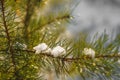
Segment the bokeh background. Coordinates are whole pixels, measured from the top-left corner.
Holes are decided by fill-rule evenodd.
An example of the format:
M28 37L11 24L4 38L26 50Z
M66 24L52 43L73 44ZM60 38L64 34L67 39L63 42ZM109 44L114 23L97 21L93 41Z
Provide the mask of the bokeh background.
M120 0L77 0L80 1L76 8L75 9L72 14L74 16L73 23L68 27L68 31L69 30L75 35L79 34L80 31L81 33L81 31L89 33L89 39L90 41L97 32L98 36L99 36L105 32L105 33L109 35L109 41L114 40L117 34L120 33Z

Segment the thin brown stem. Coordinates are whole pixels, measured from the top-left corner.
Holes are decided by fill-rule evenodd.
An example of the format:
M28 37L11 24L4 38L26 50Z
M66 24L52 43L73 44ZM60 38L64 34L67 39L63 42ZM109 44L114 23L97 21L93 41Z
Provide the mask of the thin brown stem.
M12 62L14 66L14 73L16 70L16 66L14 56L14 52L12 48L10 35L9 34L9 29L8 29L6 20L5 15L5 10L4 5L5 1L4 0L0 0L1 4L2 16L3 21L3 25L5 29L6 36L8 43L7 41L8 47L8 51L11 55Z
M1 0L1 4L2 12L3 23L4 29L5 27L5 32L7 36L8 42L8 46L10 46L10 40L11 42L10 38L7 26L5 18L5 14L4 5L4 0Z
M85 59L91 59L91 57L87 56L81 57L83 58L79 57L74 57L70 58L64 57L66 58L60 57L54 57L54 56L50 54L40 53L40 55L46 56L54 58L58 58L62 60L63 61L69 61L67 62L72 61L77 61ZM114 58L120 58L120 55L118 54L106 54L104 55L97 55L96 54L95 59L100 58L111 58L109 59ZM19 51L23 51L33 53L35 53L35 51L33 50L16 50Z

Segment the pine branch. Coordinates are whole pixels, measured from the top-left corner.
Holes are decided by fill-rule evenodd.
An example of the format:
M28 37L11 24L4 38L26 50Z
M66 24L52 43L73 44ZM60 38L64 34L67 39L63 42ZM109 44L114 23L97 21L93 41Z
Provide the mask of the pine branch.
M73 61L77 61L85 59L92 59L92 58L88 56L84 56L83 58L79 57L81 58L78 57L74 58L76 57L71 58L63 57L54 57L54 56L50 54L41 53L38 55L47 56L48 57L61 59L63 61L68 61L66 62ZM94 59L106 58L109 59L116 58L120 58L120 55L118 54L111 54L107 55L109 54L106 54L102 55L96 55ZM15 51L21 51L31 53L35 53L35 51L33 50L28 50L30 49L25 50L19 49L15 49ZM0 50L1 51L3 52L7 50Z
M63 75L70 74L78 72L80 73L80 76L87 77L88 74L91 77L98 74L103 75L106 77L111 77L111 75L115 76L119 75L119 72L115 71L115 70L119 69L119 65L117 61L119 62L120 56L118 53L117 55L118 49L115 48L118 47L119 49L119 39L116 40L115 43L113 42L105 48L104 45L108 39L107 38L106 36L101 37L101 39L99 39L94 43L90 44L86 42L86 38L85 36L81 36L80 40L73 40L75 41L70 40L70 43L67 39L66 41L62 39L58 40L59 35L64 30L60 27L56 27L60 25L55 25L53 28L50 24L55 24L58 20L59 21L61 22L66 20L71 18L69 13L73 13L74 7L72 11L66 14L65 13L65 12L57 14L57 15L52 14L40 16L40 18L36 18L38 13L34 11L41 9L39 6L43 3L38 4L38 1L43 2L45 1L43 0L28 0L26 1L22 0L21 2L19 7L12 8L14 7L10 6L15 2L9 2L9 0L0 0L0 15L1 19L0 20L0 28L1 33L0 38L0 42L3 44L0 44L0 57L2 57L6 59L0 61L1 62L0 67L0 74L5 74L1 76L0 77L0 78L6 80L10 79L11 80L15 79L17 80L28 79L35 80L38 76L39 78L38 74L36 77L36 74L40 73L44 73L40 70L44 69L44 71L49 71L50 69L54 69L58 75L58 76L62 73ZM18 9L20 8L23 14L26 13L23 18L24 18L23 24L19 25L19 28L23 28L21 30L15 27L18 27L18 26L14 20L15 16L13 15L15 14L14 9ZM48 44L47 48L50 48L50 52L44 52L44 51L49 49L46 49L42 51L40 51L45 53L36 52L35 49L33 51L32 47L41 42L46 42L44 43ZM65 54L56 56L52 54L56 46L60 46L64 49L61 53L65 52ZM94 49L95 53L94 57L85 54L83 49L86 48L84 47ZM57 8L56 1L58 4L59 2L55 0L54 0L53 0L53 4L55 4ZM50 25L51 27L49 28L45 27L42 31L41 28L48 25L49 26ZM8 9L6 9L6 6L8 6ZM22 9L26 7L26 10ZM76 3L75 7L78 5ZM16 35L16 34L20 34L21 35ZM14 1L18 1L20 0L16 0ZM63 24L61 23L61 25L65 25ZM103 54L98 54L101 53Z
M6 37L8 41L7 45L8 43L8 51L11 55L12 63L14 67L14 73L16 70L16 65L14 56L14 52L11 44L11 40L8 27L7 25L5 13L5 3L4 5L5 1L4 0L0 0L1 4L2 16L3 21L3 25L5 29ZM15 75L16 75L16 74L15 73Z
M87 59L92 59L92 58L88 56L84 56L83 58L76 57L75 59L75 57L71 58L63 57L54 57L53 55L42 53L38 54L44 56L45 56L53 58L57 58L63 61L68 61L66 62L73 61L77 61ZM109 54L106 54L102 55L96 55L94 59L106 58L109 59L116 58L120 58L120 55L118 54L111 54L107 55ZM33 50L24 50L16 49L16 51L21 51L31 53L35 53L35 51Z
M9 47L11 42L10 38L7 25L6 23L5 16L4 4L4 0L1 0L1 5L2 9L1 7L2 11L2 15L3 21L3 26L4 26L7 37L8 41L8 43Z

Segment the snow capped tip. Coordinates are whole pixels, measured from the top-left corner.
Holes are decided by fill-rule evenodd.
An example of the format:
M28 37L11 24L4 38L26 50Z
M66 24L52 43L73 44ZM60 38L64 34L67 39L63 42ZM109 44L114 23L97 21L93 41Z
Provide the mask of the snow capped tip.
M43 52L43 53L50 54L51 54L51 50L52 52L51 48L48 48L48 49Z
M84 54L89 56L93 58L95 57L95 51L93 49L89 48L84 48L83 54L84 52Z
M47 43L41 43L36 46L32 48L37 52L34 53L38 54L42 52L47 50L48 49L48 45L45 44Z
M56 46L56 48L55 46L51 52L51 54L55 57L61 56L66 54L66 50L62 47L60 46Z
M48 46L47 47L46 43L41 43L36 46L32 48L35 50L38 50L39 49L43 50L47 48Z
M45 44L47 43L41 43L36 46L32 48L35 50L35 54L44 53L54 55L52 56L56 57L66 54L66 50L62 47L61 46L57 46L52 49L48 47L49 46Z
M62 56L66 54L66 51L63 47L59 46L54 47L53 49L49 48L47 44L45 43L41 43L36 46L32 48L35 50L35 54L43 53L48 54L49 54L55 57ZM83 52L86 56L90 56L92 58L96 57L95 56L95 51L93 49L89 48L85 48L84 47Z

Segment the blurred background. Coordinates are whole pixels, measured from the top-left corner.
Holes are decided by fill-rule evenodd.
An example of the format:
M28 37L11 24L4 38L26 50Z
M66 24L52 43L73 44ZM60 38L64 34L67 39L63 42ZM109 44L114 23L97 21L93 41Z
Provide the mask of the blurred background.
M114 40L114 39L119 32L120 34L120 0L77 0L80 1L79 3L72 14L74 16L73 23L67 28L75 35L79 34L80 31L81 33L81 31L89 33L89 40L91 40L96 33L99 35L100 35L105 32L105 33L109 35L109 40Z

